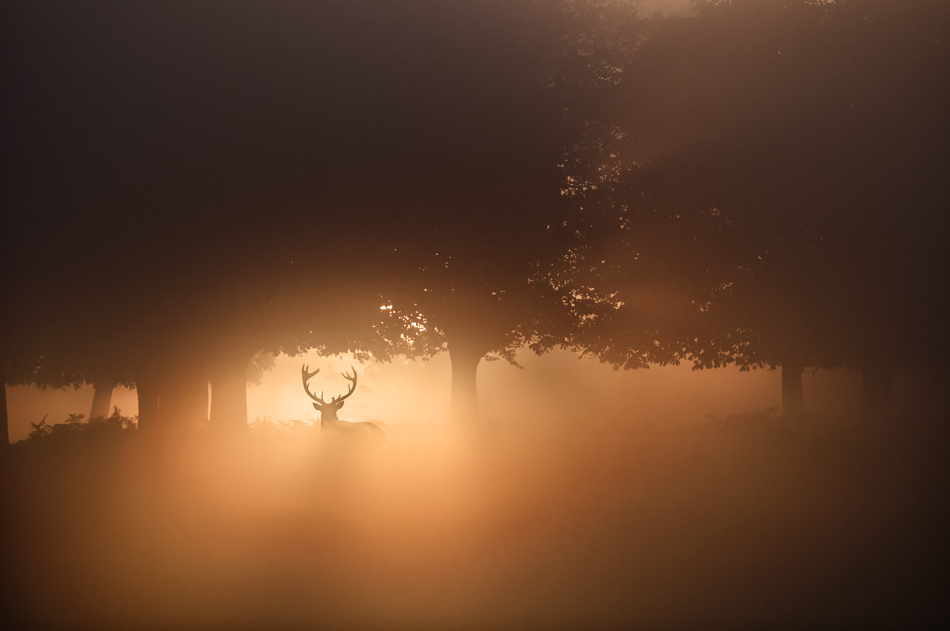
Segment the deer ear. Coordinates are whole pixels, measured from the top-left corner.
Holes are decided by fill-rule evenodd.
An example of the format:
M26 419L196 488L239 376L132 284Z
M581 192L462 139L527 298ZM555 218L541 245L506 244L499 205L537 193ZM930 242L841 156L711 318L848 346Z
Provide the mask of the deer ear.
M341 401L339 404L338 409L343 407L345 401Z
M312 404L315 409L318 410L320 409L317 403L314 403Z

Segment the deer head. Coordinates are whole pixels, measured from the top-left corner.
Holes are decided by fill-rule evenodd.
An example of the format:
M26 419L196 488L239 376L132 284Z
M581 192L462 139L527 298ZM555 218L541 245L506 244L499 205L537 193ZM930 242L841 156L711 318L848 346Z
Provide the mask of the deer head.
M321 371L318 369L312 372L308 372L308 366L302 365L302 380L304 389L308 396L314 401L313 406L321 415L321 423L338 421L337 412L343 405L346 398L352 395L355 390L357 383L357 375L355 369L351 366L353 372L352 376L345 372L341 374L350 382L347 394L333 397L330 402L325 402L323 398L323 391L319 397L311 393L308 387L308 380Z

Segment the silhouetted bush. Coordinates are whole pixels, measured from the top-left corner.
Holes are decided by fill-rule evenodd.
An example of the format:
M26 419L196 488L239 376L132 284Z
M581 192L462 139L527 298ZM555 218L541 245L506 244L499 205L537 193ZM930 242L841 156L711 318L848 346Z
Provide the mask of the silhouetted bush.
M31 423L31 430L27 438L17 444L27 448L34 448L44 446L98 442L115 438L133 435L137 426L137 417L122 416L117 406L111 416L92 418L87 420L83 414L69 414L64 423L48 424L45 417L37 423Z

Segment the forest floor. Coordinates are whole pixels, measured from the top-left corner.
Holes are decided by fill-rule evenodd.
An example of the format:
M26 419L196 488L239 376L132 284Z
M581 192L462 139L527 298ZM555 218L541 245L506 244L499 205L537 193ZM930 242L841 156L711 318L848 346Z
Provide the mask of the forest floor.
M315 430L255 431L231 443L200 435L170 443L143 440L130 431L58 444L17 446L3 462L5 628L269 629L304 628L388 629L837 628L857 623L867 628L914 628L950 618L944 599L950 587L950 469L947 424L911 431L867 430L858 425L790 424L763 414L714 419L702 427L615 426L522 422L496 423L458 434L424 431L385 443L354 445L319 439Z

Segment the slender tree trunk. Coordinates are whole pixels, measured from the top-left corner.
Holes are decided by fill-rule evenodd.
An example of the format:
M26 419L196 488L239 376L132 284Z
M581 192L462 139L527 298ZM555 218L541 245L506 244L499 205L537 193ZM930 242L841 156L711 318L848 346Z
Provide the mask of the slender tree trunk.
M114 388L113 385L94 384L94 395L90 412L89 418L96 418L108 416L110 412L112 396Z
M219 432L247 431L247 370L249 358L240 356L218 361L213 367L211 373L211 401L210 424L212 431Z
M138 400L138 431L150 432L156 430L158 425L158 414L159 394L156 382L153 376L140 368L134 372L136 392Z
M885 422L889 419L891 402L891 367L887 361L879 359L873 359L865 362L862 375L863 389L862 414L866 421L880 423Z
M480 361L487 352L481 346L462 336L451 336L448 342L448 349L451 361L452 381L451 402L453 418L458 421L467 422L474 422L477 418L477 399L476 378L477 368Z
M800 357L795 354L790 354L783 358L781 369L782 373L782 400L783 416L790 418L801 418L804 414L804 403L802 381L803 364Z

